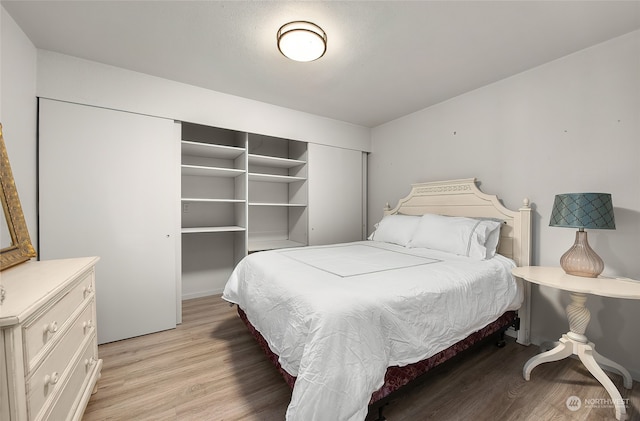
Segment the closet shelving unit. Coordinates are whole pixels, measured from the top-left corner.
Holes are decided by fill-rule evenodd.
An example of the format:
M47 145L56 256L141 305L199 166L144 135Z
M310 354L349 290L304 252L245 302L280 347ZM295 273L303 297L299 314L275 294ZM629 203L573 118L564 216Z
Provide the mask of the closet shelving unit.
M307 206L308 200L307 173L307 143L252 134L248 135L248 207L249 213L248 252L307 245L308 241L307 228Z
M244 159L246 149L242 147L219 144L212 144L186 140L181 141L182 158L181 172L183 179L182 188L183 192L182 199L183 222L182 234L245 231L246 223L237 213L238 206L247 203L242 186L246 184L243 179L246 173ZM214 215L220 215L221 206L227 208L224 219L228 221L233 220L233 224L220 223ZM190 219L188 215L192 206L201 209L198 216Z
M188 298L219 293L219 286L225 283L236 264L249 253L265 250L308 245L308 229L307 144L302 142L181 122L181 158L182 282L183 296Z
M247 133L181 122L181 191L180 200L181 222L181 282L183 299L194 298L221 292L221 287L229 277L236 264L246 255L247 243Z

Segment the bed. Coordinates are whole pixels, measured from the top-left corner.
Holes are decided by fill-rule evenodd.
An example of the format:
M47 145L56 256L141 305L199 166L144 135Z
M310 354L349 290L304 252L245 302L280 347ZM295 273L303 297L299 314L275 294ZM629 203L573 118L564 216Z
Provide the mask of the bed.
M364 420L370 404L380 400L418 376L489 335L506 329L518 319L517 342L529 344L529 289L511 275L512 267L529 265L530 252L531 211L527 198L518 211L506 209L496 197L479 191L475 178L414 184L408 196L400 200L394 208L386 207L382 219L368 240L350 243L277 250L250 254L238 264L225 287L223 299L237 305L240 316L293 390L287 413L287 420Z

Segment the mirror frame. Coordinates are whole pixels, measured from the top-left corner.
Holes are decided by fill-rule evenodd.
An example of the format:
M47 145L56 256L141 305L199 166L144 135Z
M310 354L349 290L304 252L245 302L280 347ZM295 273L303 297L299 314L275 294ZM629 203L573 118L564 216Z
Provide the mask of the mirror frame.
M15 183L11 169L2 131L2 125L0 122L0 196L5 217L11 237L11 245L0 250L0 270L4 270L8 268L28 260L37 255L31 242Z

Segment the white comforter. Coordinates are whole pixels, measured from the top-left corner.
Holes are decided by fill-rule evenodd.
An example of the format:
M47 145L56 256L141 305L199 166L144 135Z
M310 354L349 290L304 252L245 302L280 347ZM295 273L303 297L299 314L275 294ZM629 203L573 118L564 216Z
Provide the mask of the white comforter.
M515 263L501 255L483 262L426 249L412 249L372 240L333 246L310 247L255 253L242 260L232 274L224 290L223 299L241 306L250 321L266 340L286 371L297 378L287 413L287 420L315 421L365 420L370 395L382 385L387 367L396 365L403 366L429 357L485 326L506 311L519 308L523 298L522 289L510 273Z

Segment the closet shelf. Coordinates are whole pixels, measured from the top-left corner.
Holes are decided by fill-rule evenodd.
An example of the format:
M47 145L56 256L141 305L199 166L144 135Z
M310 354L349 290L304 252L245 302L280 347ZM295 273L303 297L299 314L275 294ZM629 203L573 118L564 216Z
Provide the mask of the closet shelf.
M306 246L306 244L290 240L282 239L284 240L249 240L249 244L248 251L251 252L271 250L296 247Z
M226 159L234 159L240 156L245 152L244 148L216 144L212 144L183 140L181 143L182 156L191 156Z
M216 226L214 227L189 227L187 228L183 227L181 231L183 234L196 233L209 233L228 232L232 232L245 231L246 228L238 226Z
M279 202L281 203L271 202L272 203L264 202L251 202L250 201L249 206L262 206L283 207L304 207L308 206L306 204L292 203L285 203Z
M284 168L291 168L302 165L306 164L306 161L294 159L262 155L252 154L248 154L248 160L250 165L255 165L271 167Z
M247 201L243 199L221 199L201 198L182 198L181 201L184 202L193 202L214 203L243 203Z
M245 174L245 171L240 169L228 168L213 167L194 165L181 165L181 172L183 176L197 176L220 177L228 177L233 178Z
M278 175L258 173L249 173L249 180L252 181L275 182L282 183L291 183L300 181L304 181L307 179L304 177Z

